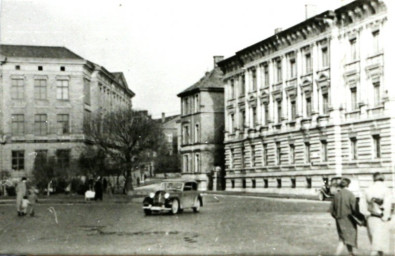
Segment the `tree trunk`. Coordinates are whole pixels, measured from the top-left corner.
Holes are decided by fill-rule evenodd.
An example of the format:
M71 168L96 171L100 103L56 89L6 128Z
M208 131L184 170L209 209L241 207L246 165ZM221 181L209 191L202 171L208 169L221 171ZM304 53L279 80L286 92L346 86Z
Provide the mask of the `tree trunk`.
M124 194L128 194L129 191L133 191L133 186L132 182L131 171L129 170L124 173L126 173L125 178L124 190Z

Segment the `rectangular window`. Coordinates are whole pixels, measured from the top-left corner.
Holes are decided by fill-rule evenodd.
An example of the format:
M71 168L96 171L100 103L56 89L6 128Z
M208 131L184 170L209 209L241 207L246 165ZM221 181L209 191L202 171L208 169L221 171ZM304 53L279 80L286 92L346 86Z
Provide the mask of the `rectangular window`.
M351 110L357 110L358 108L357 95L357 91L356 87L350 89L351 97Z
M241 155L240 157L241 161L241 165L243 169L245 165L244 161L245 151L244 147L241 147Z
M312 66L311 53L306 53L305 56L305 73L307 74L312 72Z
M282 186L282 182L281 178L277 178L277 188L281 188Z
M277 83L281 83L282 81L282 68L281 59L280 59L276 61L276 79Z
M25 114L13 114L12 117L12 134L15 135L23 135L25 132L24 115Z
M380 135L374 135L373 138L373 154L375 159L377 159L381 158L381 152Z
M240 96L244 96L245 94L245 77L243 73L241 76L240 91Z
M234 149L230 149L230 162L229 160L230 163L229 164L230 168L234 168Z
M311 161L310 148L310 144L309 142L305 142L305 163L310 163Z
M252 69L251 71L252 79L252 91L256 91L257 89L257 78L256 69Z
M268 188L269 186L269 184L268 179L264 179L263 182L264 180L264 188Z
M35 79L34 82L34 98L38 100L43 100L47 99L47 80L43 79Z
M351 60L357 60L358 57L357 52L357 42L356 38L349 40L350 44L350 52Z
M256 107L252 107L252 127L254 127L258 124L257 119L257 111Z
M380 48L380 32L381 31L377 30L372 33L373 41L373 53L379 53L381 49Z
M351 138L350 139L350 145L351 153L350 151L351 159L352 160L356 160L358 159L357 142L357 138L355 137Z
M254 179L250 180L252 181L252 188L256 188L256 180Z
M269 69L268 65L265 65L264 68L264 77L265 75L264 80L265 78L264 82L265 80L265 86L269 86L270 84Z
M60 134L68 134L69 132L69 114L58 114L57 117L57 121Z
M195 94L195 112L199 112L200 110L199 97L198 93L196 96Z
M296 178L291 178L291 188L296 188Z
M327 141L325 140L321 140L321 161L323 162L327 162L328 160L328 154Z
M312 178L311 177L307 177L306 180L307 188L312 188Z
M69 149L59 149L61 150L56 150L57 163L59 168L66 168L70 167L70 156L71 150Z
M231 114L230 117L230 132L232 135L235 131L235 121L234 114Z
M184 155L184 163L183 161L184 168L184 172L188 173L189 171L189 167L188 169L189 165L189 161L188 157L189 159L188 155Z
M322 93L322 108L323 114L328 114L329 111L328 102L329 104L328 93L324 93L323 95Z
M45 114L37 114L35 115L34 124L34 134L37 135L47 135L47 115Z
M267 144L263 144L263 165L266 166L268 165L268 149Z
M183 143L186 144L189 142L189 126L184 126L183 133Z
M381 105L381 101L380 88L380 82L376 82L373 84L374 94L374 106L378 106Z
M68 100L69 98L69 81L67 80L57 80L57 99L60 100Z
M11 82L11 98L14 99L19 100L24 99L24 92L25 88L24 87L24 80L22 79L12 79Z
M24 170L24 151L22 150L18 151L12 151L12 169L15 171L19 171Z
M296 118L296 102L297 101L293 100L291 102L291 120L295 120Z
M200 171L200 156L201 155L197 154L195 156L195 173L199 173Z
M276 151L277 165L281 165L281 146L280 142L276 142Z
M232 78L230 81L230 99L234 99L235 98L235 94L234 81Z
M306 97L306 116L309 117L310 117L312 113L312 108L311 110L312 106L311 101L311 97Z
M322 65L322 67L328 67L329 65L329 57L328 48L326 47L322 47L324 48L321 48Z
M289 73L289 78L295 78L297 75L296 62L295 58L291 58L293 59L290 59L289 68L290 68Z
M255 165L255 147L253 144L251 147L251 153L250 151L251 155L251 167L254 167Z
M264 112L265 118L264 116L265 124L266 125L270 124L269 123L269 105L270 104L266 103L264 105Z
M290 164L294 164L295 162L296 157L295 153L296 155L295 150L295 146L294 144L290 144L289 147L289 154L290 160L289 158Z
M277 123L281 123L282 117L282 101L280 100L275 101L277 102Z
M90 81L86 79L84 79L84 103L88 105L92 104L91 103L91 99L90 86Z
M243 111L245 110L241 111L241 121L240 119L241 123L241 127L240 127L242 131L244 129L246 120L245 111Z
M196 124L195 127L195 138L194 142L197 143L199 142L200 134L200 128L199 124Z

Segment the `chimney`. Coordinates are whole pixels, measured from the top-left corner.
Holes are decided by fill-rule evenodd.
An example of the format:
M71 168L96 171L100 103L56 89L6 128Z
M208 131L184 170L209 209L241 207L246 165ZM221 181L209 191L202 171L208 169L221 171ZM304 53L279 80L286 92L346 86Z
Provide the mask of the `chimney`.
M212 57L214 58L214 68L217 67L217 63L223 60L224 58L224 56L216 56Z
M282 29L280 26L279 28L275 28L274 33L275 34L277 34L281 32L282 30Z
M316 15L317 13L317 6L314 4L305 4L305 18L306 20Z
M162 123L166 122L165 121L165 114L166 113L162 112Z

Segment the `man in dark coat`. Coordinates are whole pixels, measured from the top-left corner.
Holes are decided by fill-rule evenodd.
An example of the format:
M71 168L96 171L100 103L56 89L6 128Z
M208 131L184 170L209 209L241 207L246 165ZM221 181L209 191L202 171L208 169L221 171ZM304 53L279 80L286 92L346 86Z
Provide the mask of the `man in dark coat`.
M95 200L102 200L103 198L103 190L101 177L99 176L97 179L97 180L94 186L95 194Z
M353 247L357 247L357 225L353 220L351 216L354 213L356 213L356 199L353 193L347 189L350 183L350 180L346 178L343 178L340 183L340 190L335 194L330 210L332 216L336 221L336 225L339 238L339 243L336 251L336 255L340 255L345 245L346 245L349 255L353 255Z

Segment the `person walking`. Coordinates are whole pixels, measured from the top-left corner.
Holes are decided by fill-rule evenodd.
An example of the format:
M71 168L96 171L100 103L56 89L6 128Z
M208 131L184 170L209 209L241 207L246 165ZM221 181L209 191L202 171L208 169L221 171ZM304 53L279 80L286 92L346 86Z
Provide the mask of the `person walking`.
M16 205L18 216L23 216L22 205L23 199L27 192L26 185L26 181L27 181L26 177L22 177L21 181L17 184L16 191Z
M102 201L103 199L103 190L101 177L99 176L96 181L94 186L95 194L95 201L98 200Z
M384 255L384 252L389 252L390 248L390 224L389 222L391 218L391 206L392 198L390 189L384 184L384 175L378 172L373 174L373 179L374 183L366 190L361 201L361 211L367 219L368 234L371 245L371 255Z
M356 212L356 199L353 193L347 189L350 183L350 179L346 178L343 178L340 183L340 189L335 195L331 205L330 212L332 216L336 221L337 232L339 237L339 242L336 251L336 255L340 255L346 245L349 255L354 255L353 250L354 247L357 248L357 227L356 223L352 220L351 215Z

